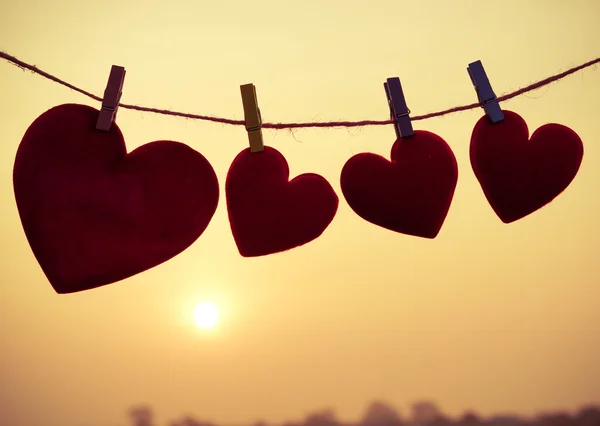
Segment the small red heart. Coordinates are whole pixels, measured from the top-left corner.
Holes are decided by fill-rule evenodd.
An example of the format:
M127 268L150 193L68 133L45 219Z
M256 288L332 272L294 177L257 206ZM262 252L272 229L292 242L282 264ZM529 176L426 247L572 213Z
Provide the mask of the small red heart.
M454 155L447 143L441 137L426 131L415 131L413 136L396 140L391 150L391 162L379 155L371 153L361 153L350 158L343 168L341 175L341 186L343 194L353 211L365 220L379 226L399 233L428 238L435 238L442 226L451 204L458 177L457 163Z
M558 124L547 124L540 127L529 137L529 131L526 123L521 116L511 111L504 110L504 121L494 124L484 116L475 124L470 143L470 158L473 170L491 207L504 223L511 223L532 213L550 202L568 187L578 172L583 156L583 144L578 135L568 127Z
M94 130L99 111L85 105L67 104L50 109L35 120L25 134L17 152L13 174L15 197L24 230L32 250L45 274L57 293L71 293L90 289L121 280L165 262L190 246L206 229L217 207L219 191L216 175L210 163L200 154L184 144L170 141L158 141L146 144L127 154L123 135L115 123L108 132Z
M274 148L264 146L264 151L252 153L247 149L239 153L229 169L226 182L226 193L228 212L232 232L240 254L245 257L262 256L288 250L305 244L319 237L331 223L337 211L339 200L331 186L322 176L310 173L300 175L289 181L289 167L283 155Z

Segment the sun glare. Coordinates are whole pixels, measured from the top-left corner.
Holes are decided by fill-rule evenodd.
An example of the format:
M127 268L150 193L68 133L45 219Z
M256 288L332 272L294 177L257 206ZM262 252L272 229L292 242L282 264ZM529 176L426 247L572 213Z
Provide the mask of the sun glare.
M202 302L195 307L194 314L194 318L195 322L200 328L207 329L213 328L217 324L219 317L218 309L213 303L209 302Z

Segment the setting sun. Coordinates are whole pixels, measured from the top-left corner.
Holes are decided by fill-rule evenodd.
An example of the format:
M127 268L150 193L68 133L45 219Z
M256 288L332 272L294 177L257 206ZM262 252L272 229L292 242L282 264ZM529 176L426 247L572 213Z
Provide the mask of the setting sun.
M207 329L213 328L217 324L219 317L219 313L217 307L213 303L209 302L202 302L197 305L194 311L194 318L195 322L200 328Z

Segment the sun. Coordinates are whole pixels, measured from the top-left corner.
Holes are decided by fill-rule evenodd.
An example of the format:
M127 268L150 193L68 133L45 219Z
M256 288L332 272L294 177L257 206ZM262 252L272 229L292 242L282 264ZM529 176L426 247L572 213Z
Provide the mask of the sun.
M194 311L194 318L195 322L200 328L207 329L213 328L217 324L219 317L219 313L216 305L210 302L200 302L196 307Z

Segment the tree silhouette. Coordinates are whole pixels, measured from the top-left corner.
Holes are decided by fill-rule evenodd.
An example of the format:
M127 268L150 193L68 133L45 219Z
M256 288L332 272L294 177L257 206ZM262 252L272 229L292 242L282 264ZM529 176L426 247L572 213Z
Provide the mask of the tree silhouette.
M363 417L358 424L361 426L403 426L404 423L396 409L380 401L375 401L369 405Z
M465 412L462 417L458 422L458 426L478 426L482 424L482 422L480 418L476 413L472 412L468 411L470 412Z
M337 420L333 410L329 409L325 409L314 413L309 414L305 419L304 426L339 426L339 422Z
M361 419L357 423L345 424L338 420L333 410L327 409L316 411L308 414L303 421L286 423L273 426L600 426L600 406L590 405L583 407L576 413L559 412L540 415L532 419L526 419L516 416L498 415L485 419L473 412L467 412L458 418L453 419L443 414L434 402L420 401L412 405L411 419L404 420L396 409L390 405L380 401L374 401L367 408ZM155 426L153 422L153 411L148 406L139 406L129 410L129 415L132 421L132 426ZM205 422L187 416L175 421L171 422L169 426L220 426L209 422ZM251 426L268 426L265 422L258 421Z
M435 403L428 401L418 401L413 404L411 413L412 421L415 424L420 426L429 425L442 416L440 411Z
M576 417L577 426L595 426L600 425L600 407L594 406L586 406L581 409Z
M153 412L151 408L146 406L133 407L129 412L133 422L133 426L153 426Z

